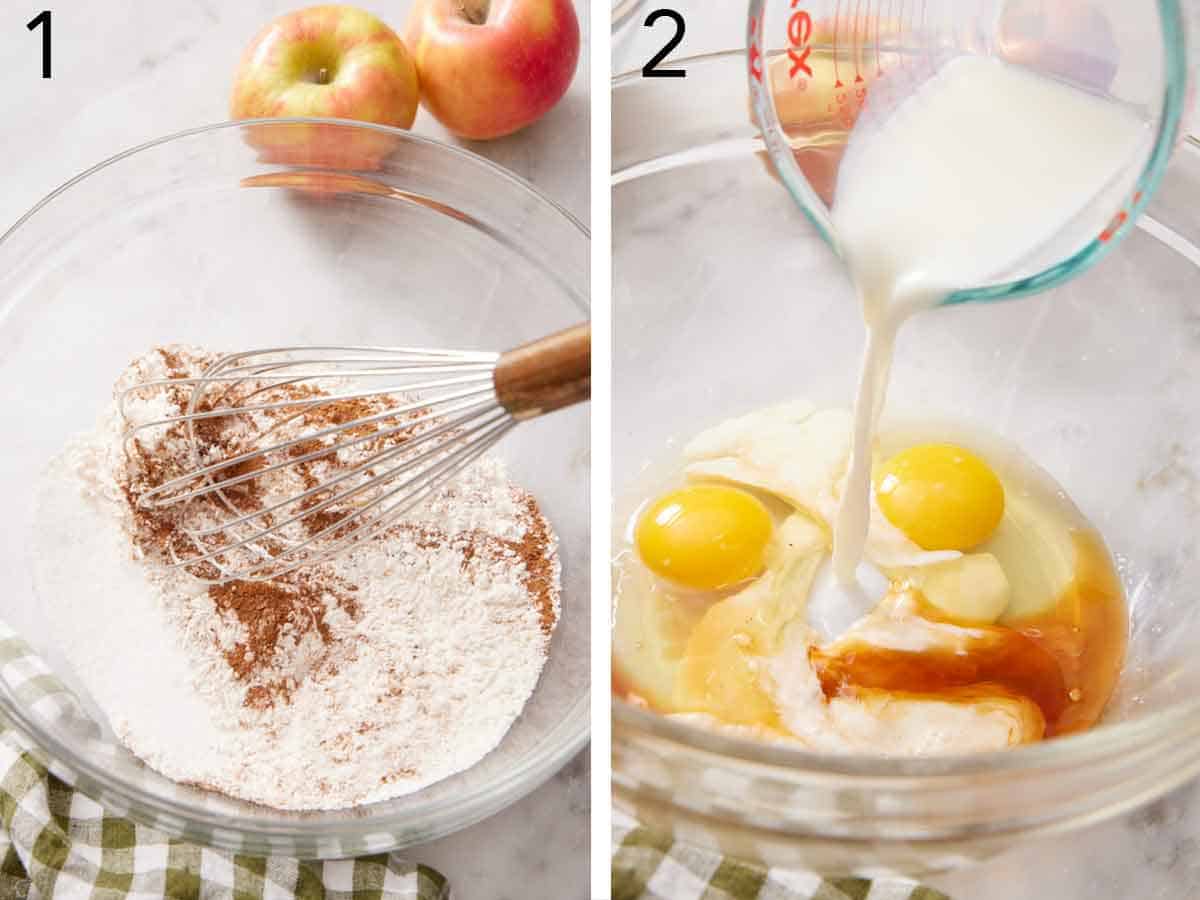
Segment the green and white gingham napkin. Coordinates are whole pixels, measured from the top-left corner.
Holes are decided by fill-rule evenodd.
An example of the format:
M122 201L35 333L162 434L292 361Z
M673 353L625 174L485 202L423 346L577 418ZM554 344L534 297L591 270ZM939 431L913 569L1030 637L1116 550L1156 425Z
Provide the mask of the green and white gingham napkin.
M176 839L158 830L106 812L102 806L48 770L52 762L21 732L0 716L0 899L5 900L49 900L53 898L116 900L230 898L244 900L450 900L448 881L437 871L384 854L334 861L314 861L238 854ZM44 715L83 716L77 700L22 639L0 622L0 675L14 687L23 704Z
M660 832L640 826L623 814L613 811L612 900L950 900L944 894L904 879L870 880L856 878L826 879L809 872L763 868L678 842Z

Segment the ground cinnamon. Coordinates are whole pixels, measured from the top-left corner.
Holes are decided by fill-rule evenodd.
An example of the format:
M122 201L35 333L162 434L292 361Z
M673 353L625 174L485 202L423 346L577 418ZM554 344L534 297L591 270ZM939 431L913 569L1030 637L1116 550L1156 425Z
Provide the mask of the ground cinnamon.
M327 602L332 601L354 619L358 614L357 604L347 591L336 591L333 582L319 573L311 573L265 582L236 581L210 585L208 593L219 613L234 616L245 629L246 639L223 653L236 678L252 684L247 692L245 705L259 708L279 698L286 702L297 685L282 681L261 678L272 667L281 638L297 641L314 632L327 648L334 639L327 622Z
M526 514L526 531L521 541L512 545L525 564L524 582L527 591L537 607L543 632L548 635L552 632L557 618L554 601L557 589L556 568L551 556L552 541L546 522L534 498L525 494L524 503Z
M520 558L524 565L523 584L528 595L537 610L543 634L550 635L557 621L555 598L557 590L556 569L553 557L553 541L546 522L535 499L529 494L518 491L515 497L524 510L523 521L525 532L520 540L505 540L477 530L451 539L462 543L463 570L467 571L470 563L477 554L495 562L511 555Z
M300 409L288 406L246 414L226 415L196 420L190 433L184 425L172 426L153 449L135 440L126 445L128 479L122 486L134 526L135 542L144 553L173 558L189 558L203 552L185 530L180 505L144 509L138 501L146 491L193 470L197 457L207 463L248 452L267 433L274 442L288 442L297 434L309 434L398 409L398 400L382 394L378 397L339 399ZM260 709L289 701L298 686L293 676L281 677L273 664L282 652L281 641L297 642L315 634L326 648L326 662L334 664L328 651L334 639L326 617L334 606L353 619L360 615L352 586L337 584L326 567L316 565L267 581L233 581L210 585L207 592L218 612L239 622L246 637L221 652L235 677L246 685L244 706ZM534 498L516 488L512 497L522 511L523 537L510 541L482 532L447 533L437 527L403 523L384 530L379 539L405 531L420 550L451 546L463 553L462 573L469 574L473 558L522 561L522 584L537 612L542 631L549 636L556 622L557 570L552 536ZM339 449L348 437L379 436L358 448L373 453L397 447L437 421L410 413L399 413L331 435L300 440L274 457L255 457L221 471L222 480L253 474L277 463L327 451L316 458L291 463L290 471L306 491L317 488L351 464L339 460ZM265 386L250 380L227 389L219 398L202 397L196 407L202 411L250 402L260 406L287 401L302 402L326 396L322 390L307 384ZM228 521L226 502L243 514L260 509L264 493L257 477L198 499L213 521ZM311 537L355 514L361 495L309 513L299 523ZM187 379L206 369L213 360L165 348L159 351L171 378ZM357 481L313 493L285 511L288 517L312 509ZM169 402L183 413L192 401L190 386L167 387ZM210 562L188 568L201 578L216 579L221 573ZM273 537L256 542L269 553L284 552L288 546ZM255 527L270 527L274 519L267 513L250 523Z

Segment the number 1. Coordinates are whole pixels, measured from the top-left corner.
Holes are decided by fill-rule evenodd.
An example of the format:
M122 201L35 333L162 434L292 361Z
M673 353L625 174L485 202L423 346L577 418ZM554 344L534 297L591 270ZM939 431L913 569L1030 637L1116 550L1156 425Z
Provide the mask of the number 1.
M42 37L42 79L51 79L51 10L44 10L27 24L27 30L34 31L39 27L43 26Z

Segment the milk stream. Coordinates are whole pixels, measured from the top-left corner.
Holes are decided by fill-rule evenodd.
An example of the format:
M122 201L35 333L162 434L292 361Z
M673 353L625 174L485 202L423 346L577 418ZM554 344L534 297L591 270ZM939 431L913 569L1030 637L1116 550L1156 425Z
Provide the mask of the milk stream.
M860 298L868 334L856 398L853 446L844 492L834 530L833 567L841 584L853 585L866 540L870 509L872 438L886 395L895 339L906 318L936 305L954 290L988 282L1034 254L1065 229L1092 228L1098 233L1105 222L1079 222L1092 199L1115 183L1150 136L1147 125L1126 107L988 57L962 56L950 62L878 122L865 119L855 129L839 172L832 217L839 251L846 260Z

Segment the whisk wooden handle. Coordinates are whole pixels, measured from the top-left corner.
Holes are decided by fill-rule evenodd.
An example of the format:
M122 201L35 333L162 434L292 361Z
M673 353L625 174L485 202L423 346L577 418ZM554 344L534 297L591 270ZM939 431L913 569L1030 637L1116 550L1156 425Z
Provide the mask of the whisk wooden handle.
M573 327L506 352L499 359L494 375L494 384L499 402L517 419L527 419L590 399L590 323Z

